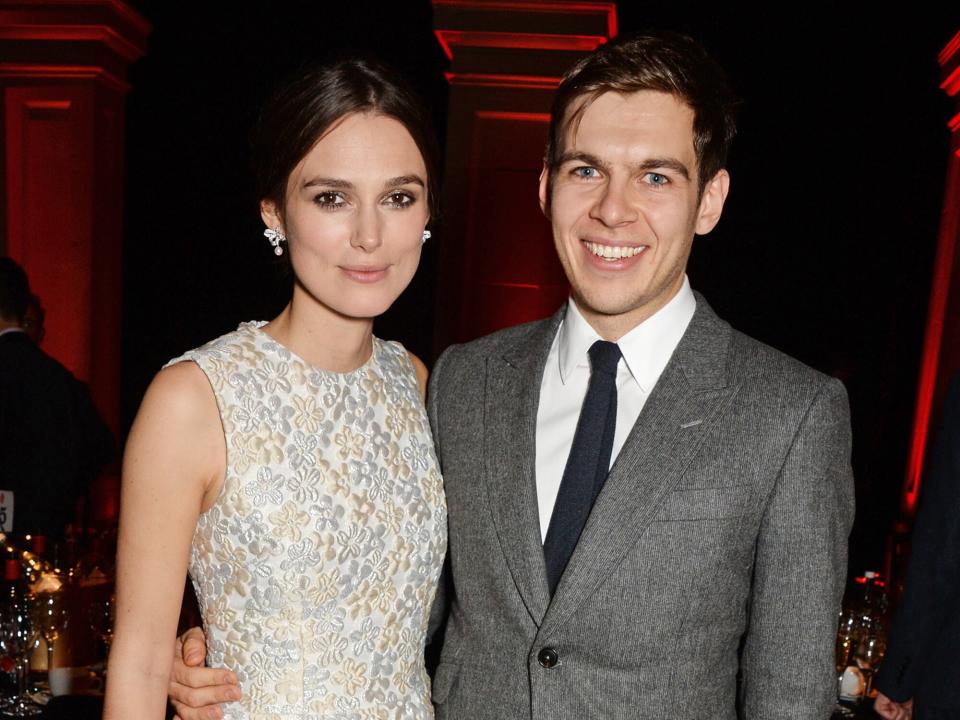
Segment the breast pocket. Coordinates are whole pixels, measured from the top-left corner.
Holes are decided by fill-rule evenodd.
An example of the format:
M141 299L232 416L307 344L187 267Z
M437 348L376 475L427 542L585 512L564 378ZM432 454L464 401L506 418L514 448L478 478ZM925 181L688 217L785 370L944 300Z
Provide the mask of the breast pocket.
M687 489L679 489L671 492L666 498L656 519L660 521L688 521L733 518L750 514L753 510L754 490L753 485L736 485L719 487Z

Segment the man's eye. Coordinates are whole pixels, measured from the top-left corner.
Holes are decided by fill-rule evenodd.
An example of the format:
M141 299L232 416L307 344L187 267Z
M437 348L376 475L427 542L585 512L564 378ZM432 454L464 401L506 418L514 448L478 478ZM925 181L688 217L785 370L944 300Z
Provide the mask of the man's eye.
M572 172L576 177L585 178L594 178L599 177L599 171L593 167L586 166L574 168Z
M416 198L408 192L393 192L386 196L385 201L384 199L385 204L398 208L405 208L410 206L416 202Z
M334 209L341 207L345 204L345 199L340 193L334 192L322 192L314 197L315 203L322 207Z
M657 186L663 186L669 184L669 178L662 174L653 172L646 175L646 182L652 185Z

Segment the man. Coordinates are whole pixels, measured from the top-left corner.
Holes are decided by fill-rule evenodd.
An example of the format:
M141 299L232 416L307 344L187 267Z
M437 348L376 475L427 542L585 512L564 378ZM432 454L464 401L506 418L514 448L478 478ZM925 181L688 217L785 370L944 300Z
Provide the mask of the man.
M38 348L24 327L24 317L31 303L28 279L22 268L10 258L0 258L0 489L13 494L12 534L20 536L26 534L43 535L53 539L62 539L66 523L76 522L76 503L85 497L89 484L113 455L113 439L94 407L86 387L58 362Z
M887 652L875 681L879 693L875 703L877 713L888 720L909 720L914 714L919 720L960 718L960 664L956 659L960 638L960 531L956 512L960 504L960 373L952 379L944 404L940 427L923 491L923 499L913 531L913 549L902 598L891 628Z
M734 130L731 104L721 72L701 47L686 37L653 34L610 42L577 64L560 84L552 113L550 144L540 182L540 200L573 292L569 303L552 317L447 349L433 368L429 405L448 501L450 578L446 599L446 630L432 691L437 718L735 718L809 718L829 718L836 691L833 650L853 506L847 401L842 385L729 328L690 287L684 274L694 235L708 233L719 219L730 183L724 164ZM176 666L171 694L195 705L229 689L189 690L218 671L189 670ZM177 703L185 720L202 716ZM203 656L193 638L184 653Z

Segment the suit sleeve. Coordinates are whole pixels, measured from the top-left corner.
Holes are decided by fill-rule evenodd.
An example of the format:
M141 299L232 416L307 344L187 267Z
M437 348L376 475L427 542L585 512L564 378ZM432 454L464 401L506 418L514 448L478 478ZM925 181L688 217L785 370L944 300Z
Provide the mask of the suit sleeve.
M442 370L454 347L452 347L444 351L435 363L429 382L427 398L427 410L434 440L436 455L441 464L441 474L443 471L442 463L441 440L439 421L439 405L438 398L441 394L442 376ZM445 623L449 607L449 599L450 567L448 550L448 556L444 562L435 597L430 614L427 637L427 643L432 644L443 637L440 631Z
M895 701L902 702L913 697L924 674L924 663L930 655L947 613L955 613L960 601L960 525L956 518L956 510L960 503L960 374L954 376L944 404L940 427L924 483L922 503L915 522L912 541L913 547L902 598L891 628L886 656L876 679L878 689Z
M848 538L854 514L854 488L850 461L851 441L848 401L841 382L831 379L819 390L798 427L767 503L757 540L748 627L741 656L741 716L749 720L828 719L836 700L835 643L839 609L845 584Z

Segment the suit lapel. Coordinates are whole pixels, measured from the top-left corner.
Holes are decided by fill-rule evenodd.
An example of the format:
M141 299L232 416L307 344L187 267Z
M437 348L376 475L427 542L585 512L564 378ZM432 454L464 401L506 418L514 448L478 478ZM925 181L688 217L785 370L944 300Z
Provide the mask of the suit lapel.
M547 612L541 633L563 624L620 562L647 528L661 502L675 487L706 434L737 389L727 384L726 358L731 328L714 314L702 297L698 295L696 313L675 352L656 385L622 449L599 496Z
M541 541L535 479L535 446L537 413L542 375L548 353L563 314L562 308L554 317L539 324L516 346L502 356L490 356L487 361L484 418L484 455L486 459L487 482L494 522L508 566L518 590L534 622L539 626L550 601Z

